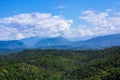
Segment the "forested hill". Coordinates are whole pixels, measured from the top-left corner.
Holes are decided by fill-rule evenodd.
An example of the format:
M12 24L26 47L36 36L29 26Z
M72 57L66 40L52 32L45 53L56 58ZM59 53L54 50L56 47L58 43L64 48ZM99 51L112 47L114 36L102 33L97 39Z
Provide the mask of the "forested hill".
M77 51L69 50L38 50L40 49L32 50L26 50L22 52L8 55L4 56L0 56L0 80L120 80L120 47L114 47L112 48L100 50L81 50Z

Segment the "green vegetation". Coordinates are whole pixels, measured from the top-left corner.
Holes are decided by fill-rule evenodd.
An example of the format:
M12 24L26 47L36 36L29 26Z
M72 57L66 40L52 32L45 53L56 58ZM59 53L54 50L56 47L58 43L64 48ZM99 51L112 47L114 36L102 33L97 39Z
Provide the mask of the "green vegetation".
M76 51L72 50L38 50L40 49L32 50L26 50L22 52L19 53L2 56L0 56L0 80L120 80L120 47L113 47L115 48L111 48L102 50L80 50Z

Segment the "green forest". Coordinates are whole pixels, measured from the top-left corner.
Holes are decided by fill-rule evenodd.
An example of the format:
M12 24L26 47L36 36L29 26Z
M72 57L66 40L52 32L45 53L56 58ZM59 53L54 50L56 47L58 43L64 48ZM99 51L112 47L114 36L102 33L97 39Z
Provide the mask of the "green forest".
M109 48L100 50L42 50L38 49L32 50L25 50L21 52L11 54L7 55L1 55L0 58L0 80L120 80L120 47L111 47L113 48Z

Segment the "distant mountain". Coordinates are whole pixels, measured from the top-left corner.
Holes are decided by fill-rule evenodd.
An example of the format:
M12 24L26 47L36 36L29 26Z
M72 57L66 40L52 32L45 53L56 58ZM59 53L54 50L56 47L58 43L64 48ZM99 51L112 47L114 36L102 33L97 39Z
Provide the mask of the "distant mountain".
M113 35L109 35L97 37L84 41L78 41L71 43L72 46L77 47L79 48L77 49L82 48L86 49L89 48L94 48L92 49L99 48L105 48L115 46L120 46L120 34L111 34Z
M55 46L53 47L58 46L69 45L70 41L65 38L59 36L57 37L49 38L41 40L34 45L35 48L44 47L52 47Z
M35 44L39 41L43 39L47 39L44 37L29 37L31 38L26 38L19 40L22 42L28 46L26 47L32 48L30 47L34 46L34 44Z
M12 49L21 48L25 48L26 46L24 43L17 40L13 40L9 41L0 41L0 48L7 49Z
M0 41L0 53L9 52L14 52L22 50L27 47L26 46L24 43L17 40L11 40L9 41Z
M107 48L115 46L120 46L120 34L111 34L113 35L109 35L97 37L87 40L83 41L77 41L71 42L67 39L59 36L57 37L47 38L43 38L35 37L27 38L20 40L3 41L0 41L0 52L6 52L19 51L25 49L29 49L27 48L32 49L36 48L47 49L65 49L63 50L68 49L75 49L73 50L80 49L96 49Z

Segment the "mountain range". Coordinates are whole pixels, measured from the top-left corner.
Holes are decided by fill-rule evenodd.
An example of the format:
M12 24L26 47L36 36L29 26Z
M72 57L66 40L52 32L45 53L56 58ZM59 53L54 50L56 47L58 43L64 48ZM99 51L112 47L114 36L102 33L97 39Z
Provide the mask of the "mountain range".
M46 49L79 49L77 50L84 49L98 49L111 47L116 46L120 46L120 34L110 34L112 35L101 36L95 37L87 40L81 41L82 40L78 41L71 41L67 39L60 36L56 37L52 37L48 38L44 37L40 38L41 37L34 37L26 38L19 40L2 41L0 41L0 52L12 51L12 50L14 51L26 49L33 49L37 48Z
M77 41L72 43L71 45L75 47L79 47L79 49L82 48L90 48L95 49L96 48L97 49L102 48L106 48L116 46L120 46L120 34L113 34L111 35L102 36L94 37L94 38L83 41Z

